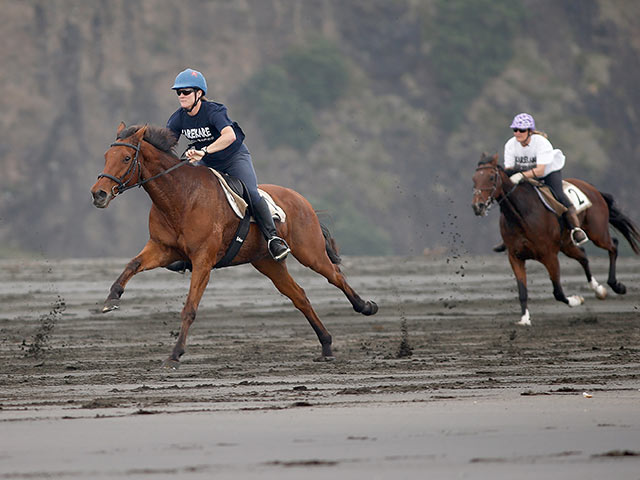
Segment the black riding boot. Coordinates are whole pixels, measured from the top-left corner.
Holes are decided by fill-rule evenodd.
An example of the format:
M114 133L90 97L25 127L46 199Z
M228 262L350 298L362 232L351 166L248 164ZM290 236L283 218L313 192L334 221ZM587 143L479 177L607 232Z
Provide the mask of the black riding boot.
M190 261L179 260L174 262L173 262L165 267L166 269L183 274L184 274L186 270L192 271L192 265Z
M506 246L503 241L493 247L492 248L493 251L499 253L503 252L506 250Z
M290 251L290 249L284 239L278 237L274 221L271 215L267 202L262 197L259 202L253 204L253 215L259 227L268 243L268 250L272 257L277 261L284 260Z
M572 242L577 246L581 245L585 243L589 240L585 232L580 228L580 224L575 207L570 205L564 215L565 219L570 228L570 234Z

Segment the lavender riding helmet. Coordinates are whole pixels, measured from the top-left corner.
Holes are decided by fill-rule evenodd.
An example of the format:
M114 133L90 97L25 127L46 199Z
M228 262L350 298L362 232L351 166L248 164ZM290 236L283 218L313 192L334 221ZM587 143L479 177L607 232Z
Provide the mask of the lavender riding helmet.
M535 130L535 123L534 119L530 114L526 113L521 113L516 115L511 123L510 128L528 129Z

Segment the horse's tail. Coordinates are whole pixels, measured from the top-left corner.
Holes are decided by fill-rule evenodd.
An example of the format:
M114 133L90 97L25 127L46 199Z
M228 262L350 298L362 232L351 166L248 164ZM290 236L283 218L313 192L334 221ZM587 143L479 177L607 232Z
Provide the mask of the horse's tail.
M325 241L325 245L326 251L332 263L337 265L341 263L341 257L339 256L337 244L335 240L331 235L330 231L324 224L320 223L321 228Z
M616 229L626 238L635 254L640 254L640 232L638 228L631 220L631 219L621 212L611 194L600 192L600 193L607 203L609 211L609 223Z

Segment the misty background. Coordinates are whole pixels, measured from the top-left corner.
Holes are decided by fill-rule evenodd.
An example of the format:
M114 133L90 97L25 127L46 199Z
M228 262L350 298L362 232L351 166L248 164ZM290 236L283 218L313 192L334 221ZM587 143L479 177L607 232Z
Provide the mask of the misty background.
M640 223L640 171L637 167L640 94L640 2L627 0L147 0L0 0L0 76L2 85L0 131L0 257L43 255L52 257L133 256L146 244L149 200L143 189L130 190L101 211L92 206L89 190L104 166L103 154L114 139L118 123L163 125L179 104L171 87L177 72L189 67L202 71L209 84L208 98L228 105L230 115L246 132L259 182L282 184L305 195L324 216L344 254L415 255L437 251L485 253L499 240L497 207L484 219L471 213L471 178L482 151L502 154L512 116L523 111L532 113L540 130L568 157L563 176L581 178L614 195L624 212Z

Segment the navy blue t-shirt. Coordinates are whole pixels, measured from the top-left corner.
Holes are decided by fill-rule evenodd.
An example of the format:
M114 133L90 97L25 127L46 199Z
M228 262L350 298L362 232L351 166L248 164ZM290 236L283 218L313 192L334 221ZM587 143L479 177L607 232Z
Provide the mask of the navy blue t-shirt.
M189 140L189 145L201 149L217 140L221 135L221 130L227 126L231 126L235 132L236 140L224 150L206 155L203 160L205 164L211 166L226 160L239 150L243 143L245 134L236 122L232 122L228 116L226 105L209 101L203 101L198 112L195 116L190 116L182 107L173 113L167 123L167 128L171 130L179 140L181 134Z

